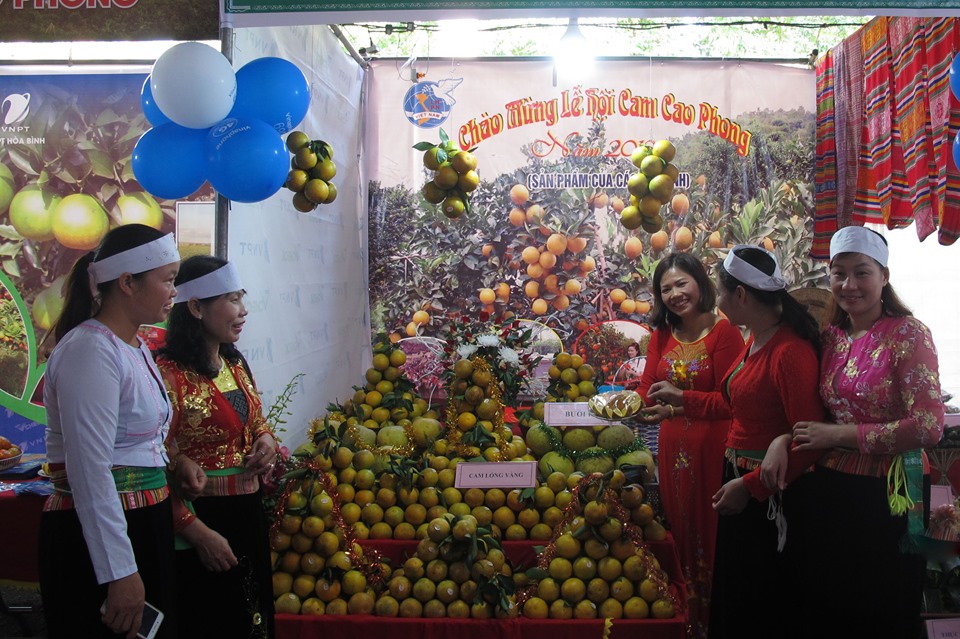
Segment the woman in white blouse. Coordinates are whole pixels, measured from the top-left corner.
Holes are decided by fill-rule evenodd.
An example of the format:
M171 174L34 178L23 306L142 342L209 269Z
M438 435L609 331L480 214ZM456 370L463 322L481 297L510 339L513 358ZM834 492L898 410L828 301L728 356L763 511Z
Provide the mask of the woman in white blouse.
M49 637L115 637L117 632L132 639L139 628L145 600L161 610L166 617L158 636L169 636L174 627L174 553L171 504L164 471L167 463L164 444L172 411L149 350L138 336L139 326L163 321L172 307L180 258L173 238L145 225L120 226L107 234L98 250L81 257L70 272L65 308L53 331L57 341L46 368L44 401L47 413L46 444L55 489L45 506L40 529L40 583Z

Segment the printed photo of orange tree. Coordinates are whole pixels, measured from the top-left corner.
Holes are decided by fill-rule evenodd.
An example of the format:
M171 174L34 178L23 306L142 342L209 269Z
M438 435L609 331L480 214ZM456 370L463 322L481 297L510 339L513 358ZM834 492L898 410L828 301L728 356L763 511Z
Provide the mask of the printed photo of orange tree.
M439 206L427 202L416 187L370 185L370 298L374 334L384 330L394 338L440 334L447 317L464 314L536 319L558 331L568 351L579 334L599 321L618 319L645 323L651 308L650 282L658 261L673 250L694 253L712 271L732 244L760 244L777 254L791 289L824 283L827 266L808 259L813 227L814 113L801 109L744 113L737 120L753 133L752 151L742 158L731 144L700 130L669 141L677 148L672 163L689 176L689 187L677 189L661 208L662 228L653 232L626 229L619 221L619 214L630 202L629 190L567 189L530 191L527 176L542 173L636 173L630 159L567 156L548 163L524 147L525 165L515 172L493 176L483 175L483 148L475 150L481 182L470 194L470 211L456 219L447 219ZM595 121L577 146L604 147L603 124ZM434 173L424 166L425 181Z

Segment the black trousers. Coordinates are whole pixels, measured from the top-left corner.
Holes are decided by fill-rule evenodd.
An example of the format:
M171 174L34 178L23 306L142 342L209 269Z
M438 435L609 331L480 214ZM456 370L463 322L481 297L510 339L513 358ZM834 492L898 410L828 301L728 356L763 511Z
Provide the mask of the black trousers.
M100 609L106 598L107 585L98 585L79 519L74 509L42 513L39 536L39 567L41 594L49 639L108 638L120 637L102 623ZM157 636L166 639L176 638L177 613L175 599L175 575L172 515L170 503L168 499L157 505L125 511L128 535L132 544L139 574L144 584L146 600L164 613L165 617Z

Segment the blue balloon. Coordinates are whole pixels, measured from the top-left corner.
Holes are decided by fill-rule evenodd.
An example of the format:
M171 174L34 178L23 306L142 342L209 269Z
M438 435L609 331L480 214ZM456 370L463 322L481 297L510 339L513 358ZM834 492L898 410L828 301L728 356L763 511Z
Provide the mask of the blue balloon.
M956 167L960 167L960 133L956 136L955 136L952 150L952 154Z
M952 61L949 74L949 80L952 92L955 97L960 101L960 55L955 55Z
M309 86L303 74L297 66L286 60L274 57L264 57L249 62L236 72L237 86L237 94L233 109L228 117L260 119L270 125L279 133L285 133L294 129L303 119L307 113L310 101L310 93Z
M145 132L138 141L132 153L132 169L137 180L146 192L160 198L171 199L183 198L197 191L206 180L206 157L204 151L206 130L190 129L170 122L153 128Z
M157 105L153 97L150 81L150 77L148 74L141 91L141 103L144 114L149 123L155 127L172 121L165 115L164 115Z
M253 118L228 118L210 128L205 140L208 169L208 179L215 189L230 200L247 203L261 201L268 198L283 186L290 168L289 154L283 140L275 129L261 120Z

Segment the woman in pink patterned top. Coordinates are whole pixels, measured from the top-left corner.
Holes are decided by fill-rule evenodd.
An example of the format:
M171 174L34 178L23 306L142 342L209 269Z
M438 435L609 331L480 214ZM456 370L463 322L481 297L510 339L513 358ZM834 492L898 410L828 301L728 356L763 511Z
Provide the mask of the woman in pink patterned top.
M797 605L807 612L803 636L919 637L924 561L908 541L923 530L922 449L936 445L941 437L944 411L939 387L937 355L929 329L912 315L891 288L887 266L888 250L883 236L863 227L844 227L831 240L830 283L834 305L830 324L823 332L820 393L834 423L797 422L791 436L797 450L825 450L813 474L811 509L803 526L809 528L806 570L800 577L811 600ZM776 461L787 441L781 440L779 449L764 462L764 483L777 484L783 466ZM833 621L828 631L822 623L825 618Z

